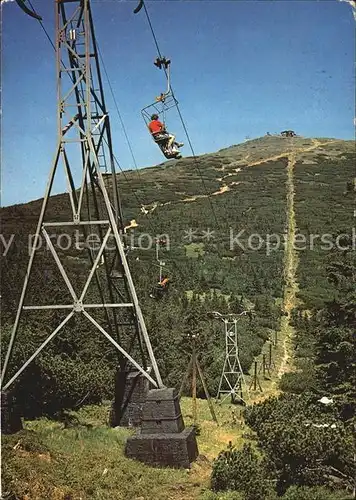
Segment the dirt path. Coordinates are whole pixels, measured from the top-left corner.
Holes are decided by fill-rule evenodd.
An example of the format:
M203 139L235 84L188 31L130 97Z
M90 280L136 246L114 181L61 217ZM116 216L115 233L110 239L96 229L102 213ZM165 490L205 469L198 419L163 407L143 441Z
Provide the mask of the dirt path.
M159 206L165 206L174 203L191 203L196 201L196 200L213 196L221 195L231 190L232 187L241 183L234 181L228 184L224 182L226 178L237 174L243 166L248 167L256 166L270 161L274 161L283 158L290 158L290 156L311 151L321 146L337 142L337 140L331 140L324 142L322 142L317 139L312 139L312 145L302 148L297 148L293 151L288 151L269 157L261 159L257 161L253 161L244 165L241 162L241 166L235 168L233 172L227 173L225 176L217 178L216 180L224 184L217 191L207 194L194 195L172 202L170 201L162 203L156 201L149 205L156 204L155 208ZM248 154L240 161L247 161L250 155ZM233 165L237 164L236 162L232 162Z
M297 252L294 247L295 238L297 230L294 199L295 198L294 171L298 153L303 153L314 150L321 146L337 141L332 141L322 142L317 139L312 139L313 144L305 148L301 148L291 152L287 156L288 160L287 171L287 205L286 209L287 213L287 238L285 246L284 269L284 286L283 309L285 316L282 317L280 327L279 338L282 343L283 354L277 374L279 380L283 374L293 370L293 362L292 355L293 347L294 329L291 323L291 314L293 310L298 304L297 294L299 287L296 276L298 265L298 257Z
M301 148L295 148L290 151L284 152L274 156L265 158L257 161L251 162L246 165L248 167L258 165L270 161L274 161L280 159L284 157L290 157L290 155L295 155L299 153L303 153L311 151L321 146L327 145L338 141L336 140L331 140L324 142L322 142L317 139L312 139L312 145Z
M322 142L313 138L313 145L295 150L285 154L272 157L269 159L276 159L282 157L287 157L288 161L287 167L286 200L287 236L285 245L284 258L284 285L283 308L284 315L281 319L280 328L277 333L279 354L276 359L276 376L268 383L264 387L264 392L253 395L251 402L256 402L261 401L279 392L278 383L283 374L293 370L293 343L295 332L291 322L291 314L293 310L298 304L297 294L299 289L298 283L296 277L298 265L298 255L294 245L297 229L295 209L295 197L294 174L295 165L299 154L312 150L334 141ZM262 163L262 160L248 164L251 166ZM265 158L264 162L269 160Z
M224 184L219 190L212 193L213 196L220 195L226 192L230 191L230 187L228 185Z
M298 265L298 258L296 250L294 248L294 244L296 232L296 223L294 203L295 194L294 183L294 169L296 161L296 155L293 153L288 156L287 175L287 222L287 239L285 247L284 275L285 285L284 292L283 311L285 315L281 320L280 336L282 337L283 347L283 355L278 372L278 378L281 378L283 374L291 370L291 358L292 342L294 334L294 330L291 324L291 313L297 304L297 300L298 284L296 280L296 273Z

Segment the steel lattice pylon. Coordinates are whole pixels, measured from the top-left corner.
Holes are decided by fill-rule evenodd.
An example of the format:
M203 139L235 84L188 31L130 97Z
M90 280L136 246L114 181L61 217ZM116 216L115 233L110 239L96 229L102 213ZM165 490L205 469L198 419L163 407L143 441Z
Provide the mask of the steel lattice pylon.
M20 318L25 311L51 311L64 312L65 316L33 354L13 376L3 386L3 390L7 389L54 337L58 334L74 315L81 315L91 324L91 328L105 336L119 352L121 368L129 362L147 378L155 387L163 387L162 382L131 275L126 256L125 232L116 177L109 118L106 108L89 0L56 0L56 59L58 102L57 112L58 140L54 162L49 176L16 316L2 372L2 384L6 375L14 343L19 331ZM49 289L49 304L30 303L27 298L29 285L40 238L44 239L63 280L69 299L67 303L55 303ZM63 254L59 254L51 240L49 230L65 228L69 231L80 230L85 234L94 230L97 243L96 248L87 248L89 271L82 288L77 292L78 284L70 278L69 272L63 262ZM61 165L63 168L68 190L68 209L58 216L48 219L48 206L55 177ZM139 342L143 361L147 354L153 369L152 378L145 368L130 355L129 351L135 341ZM101 300L89 301L98 294L90 292L95 285ZM76 178L80 184L79 189L74 188ZM99 311L99 319L93 316L94 311ZM103 171L111 173L104 180ZM109 198L108 185L112 193Z
M221 319L224 323L225 347L225 358L216 398L217 400L223 395L222 403L230 394L233 403L238 398L242 403L246 403L243 397L243 387L247 395L248 393L248 389L239 358L239 348L237 326L237 317L244 315L248 312L245 311L240 314L229 314L224 316L217 312L212 313L216 319Z

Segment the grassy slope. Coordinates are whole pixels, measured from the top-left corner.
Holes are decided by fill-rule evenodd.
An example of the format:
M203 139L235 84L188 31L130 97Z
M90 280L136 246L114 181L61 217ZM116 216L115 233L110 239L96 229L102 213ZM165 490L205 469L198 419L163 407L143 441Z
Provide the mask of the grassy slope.
M59 424L43 420L27 423L27 428L36 431L36 436L17 435L4 438L5 451L9 454L8 468L20 479L15 488L23 497L43 499L71 498L159 499L197 499L209 484L210 462L231 439L238 446L242 441L243 428L238 415L233 415L228 403L217 409L220 426L216 426L210 419L206 402L199 401L199 416L202 432L198 439L201 456L190 472L154 469L124 458L123 443L130 431L106 429L105 424L106 407L100 407L81 410L78 415L81 422L92 426L63 430ZM229 218L239 227L244 223L253 233L254 223L265 225L275 231L280 231L284 223L286 191L284 185L287 179L286 160L278 158L269 164L262 164L236 172L234 162L260 162L259 155L240 151L241 160L237 159L233 147L212 158L212 166L205 170L207 185L214 192L225 183L242 182L244 186L232 185L230 191L214 197L214 208L221 218L228 210ZM348 227L350 218L345 218L341 203L351 204L351 196L342 197L346 182L352 175L352 159L349 155L336 157L335 149L326 152L332 159L309 154L298 156L294 171L295 207L297 228L302 231L313 225L314 232L337 228L336 220L342 221L342 228ZM172 224L178 225L185 216L189 217L189 223L212 223L211 216L205 218L208 208L207 198L201 198L194 202L181 201L202 191L197 190L197 179L194 173L187 171L183 175L182 186L178 181L181 170L171 170L165 179L161 176L163 167L156 168L158 179L150 175L154 169L148 169L141 175L149 177L142 188L146 203L175 201L159 212L154 224L161 230ZM302 290L319 297L321 291L314 288L324 277L325 253L300 252L298 275ZM264 267L267 261L263 253L246 256L237 255L233 267L230 260L223 261L224 273L233 271L232 282L244 283L243 278L249 267L244 268L242 276L238 265L246 258L252 267L257 263ZM277 376L274 371L271 381L262 381L265 393L252 395L255 400L275 392ZM186 424L190 423L190 400L184 397L182 406ZM280 343L274 351L274 361L278 370L284 353ZM22 207L13 207L11 229L17 217L21 221ZM216 168L222 171L217 175L229 177L217 182L215 178L207 179ZM128 197L125 203L128 211L137 214L132 198ZM271 259L277 267L283 262L282 255L276 255ZM217 158L235 154L235 159L230 158L226 165ZM38 209L38 203L30 204L34 215ZM268 266L267 280L275 271ZM309 147L312 142L306 141L299 147ZM142 218L141 224L144 228L147 222ZM214 262L213 254L206 257ZM166 182L172 186L168 193ZM33 450L37 440L42 442ZM194 210L185 210L193 204ZM318 266L312 265L317 258ZM269 154L279 155L275 150ZM272 205L274 210L268 213ZM226 285L224 291L230 288Z
M190 471L153 468L124 457L124 445L126 438L133 432L127 429L109 429L106 425L108 406L82 408L77 414L80 424L75 427L64 429L62 424L43 419L26 423L26 430L11 436L5 436L3 440L4 466L3 473L5 481L9 476L22 479L11 484L19 498L38 500L80 499L159 500L187 500L198 498L209 486L209 478L211 467L211 461L230 440L239 446L241 440L242 429L240 424L236 423L230 405L216 406L216 411L220 426L211 421L206 401L198 400L198 416L202 430L198 440L199 450L201 455ZM191 400L183 397L182 410L186 424L191 423Z

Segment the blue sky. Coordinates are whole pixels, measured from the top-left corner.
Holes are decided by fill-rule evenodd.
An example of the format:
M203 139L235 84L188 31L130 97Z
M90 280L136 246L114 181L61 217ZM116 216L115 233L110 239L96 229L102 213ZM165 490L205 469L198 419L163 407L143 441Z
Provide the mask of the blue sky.
M354 66L355 22L349 5L336 0L236 1L170 1L146 1L162 52L172 60L172 83L197 154L209 152L241 142L248 136L252 138L289 128L302 135L352 139L354 135ZM37 22L24 14L14 2L8 1L3 7L2 106L2 206L42 198L54 154L56 139L56 82L54 52ZM161 163L164 159L146 131L140 110L165 88L164 75L153 64L156 50L143 12L135 16L132 12L136 1L92 0L97 37L114 91L139 167ZM110 112L115 153L124 169L134 168L104 75L107 104ZM54 0L32 0L50 34L54 39ZM176 133L178 139L187 142L175 111L167 116L167 127ZM182 154L191 154L186 146ZM63 190L59 184L56 192Z

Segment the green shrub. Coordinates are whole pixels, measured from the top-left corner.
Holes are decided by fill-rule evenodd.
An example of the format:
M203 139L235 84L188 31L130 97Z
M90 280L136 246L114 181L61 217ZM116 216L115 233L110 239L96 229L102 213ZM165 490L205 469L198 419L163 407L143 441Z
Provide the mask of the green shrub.
M261 461L253 449L250 444L245 444L241 450L236 450L230 442L227 449L219 454L218 458L214 461L211 479L212 488L214 491L229 490L237 491L241 492L243 500L265 500L268 493L268 485L266 482L266 473Z
M18 377L10 388L20 415L26 418L34 418L45 415L52 417L66 409L75 409L85 404L93 404L101 402L104 398L112 398L115 367L114 361L108 362L104 355L101 359L94 359L89 350L97 348L97 352L100 353L101 343L94 341L88 333L86 340L87 353L82 346L80 351L81 337L67 334L56 338L57 346L54 341L41 353L35 358L22 375ZM8 378L21 367L38 346L38 341L32 330L28 328L22 333L21 342L15 343ZM7 340L10 331L6 327L2 338ZM71 344L71 338L75 339Z
M305 370L298 372L291 372L283 374L279 384L280 389L285 392L299 394L312 390L316 383L314 370Z
M346 427L337 418L337 409L325 407L311 396L286 394L278 398L272 398L245 410L245 420L257 434L258 444L265 454L267 468L276 480L277 493L282 494L292 485L305 486L333 486L336 472L337 481L345 487L349 487L352 483L353 465L353 441L350 429Z

